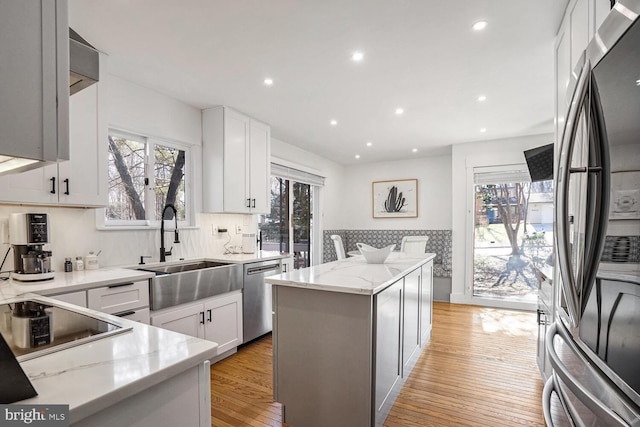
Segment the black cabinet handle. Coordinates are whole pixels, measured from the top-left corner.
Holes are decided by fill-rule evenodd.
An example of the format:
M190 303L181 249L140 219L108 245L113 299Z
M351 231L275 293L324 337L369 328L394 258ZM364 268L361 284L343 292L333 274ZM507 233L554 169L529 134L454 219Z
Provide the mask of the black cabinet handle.
M247 198L249 199L245 199L247 200L247 204L246 207L249 208L251 207L251 199Z
M115 288L120 287L133 285L135 283L131 282L128 282L124 283L112 285L106 286L109 288Z
M127 311L123 312L114 314L114 316L121 317L123 317L135 314L135 311Z
M252 206L250 207L255 208L256 206L256 204L255 199L256 201L255 197L253 200L252 198Z
M208 311L207 309L208 315L208 322L212 322L212 311L210 308Z
M65 195L69 195L70 194L69 191L69 180L68 178L63 181L65 183L66 187L66 191L64 193Z
M57 178L54 177L50 178L50 180L52 183L52 188L50 192L52 194L56 194L56 179Z
M200 324L204 324L205 322L204 312L200 312L201 318Z

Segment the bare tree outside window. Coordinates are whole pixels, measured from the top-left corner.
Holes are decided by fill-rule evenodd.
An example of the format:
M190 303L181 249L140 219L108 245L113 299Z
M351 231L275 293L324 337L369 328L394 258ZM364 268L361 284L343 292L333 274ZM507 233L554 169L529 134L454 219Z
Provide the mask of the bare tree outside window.
M115 135L109 135L109 163L108 167L109 181L109 205L106 211L106 220L112 221L158 220L161 216L164 206L169 203L176 207L178 220L186 220L185 151L174 147L149 143L134 139ZM145 197L149 188L156 194L150 199ZM173 212L168 210L165 219L173 219ZM149 154L151 158L146 157L150 150Z

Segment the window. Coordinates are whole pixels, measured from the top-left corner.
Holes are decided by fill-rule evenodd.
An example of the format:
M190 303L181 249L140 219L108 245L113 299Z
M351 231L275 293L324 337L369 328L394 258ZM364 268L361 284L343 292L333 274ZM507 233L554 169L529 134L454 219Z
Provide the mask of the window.
M189 147L182 147L177 144L111 130L108 137L109 149L108 180L109 204L105 212L105 225L149 225L151 221L159 221L165 205L170 204L176 206L178 221L186 221L189 213L187 186ZM173 211L167 211L164 219L173 219Z

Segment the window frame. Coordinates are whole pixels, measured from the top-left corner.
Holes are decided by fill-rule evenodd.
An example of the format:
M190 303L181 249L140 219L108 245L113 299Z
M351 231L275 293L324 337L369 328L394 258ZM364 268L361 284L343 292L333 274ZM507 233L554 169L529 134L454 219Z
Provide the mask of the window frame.
M193 192L194 188L193 182L194 176L194 150L192 145L166 138L150 135L146 135L141 132L133 132L114 127L110 127L107 135L113 135L145 144L145 177L149 183L144 185L144 200L145 212L152 212L154 217L143 220L107 220L106 215L107 207L97 210L96 216L97 228L105 230L112 230L151 229L160 228L161 220L155 217L155 179L154 172L155 158L154 154L156 145L177 149L185 152L184 178L185 198L185 220L178 220L178 226L182 228L195 226L195 213ZM106 177L106 186L108 187L108 177Z

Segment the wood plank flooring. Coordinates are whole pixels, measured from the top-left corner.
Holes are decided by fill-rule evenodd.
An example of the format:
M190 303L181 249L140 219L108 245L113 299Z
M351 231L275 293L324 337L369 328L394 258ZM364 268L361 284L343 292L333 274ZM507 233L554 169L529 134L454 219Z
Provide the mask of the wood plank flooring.
M435 302L433 314L434 322L431 342L424 351L397 399L385 423L386 427L415 426L544 426L541 404L542 382L536 364L536 314L504 310ZM272 344L270 335L239 349L238 353L214 365L211 369L212 426L287 426L281 422L281 405L272 401Z

